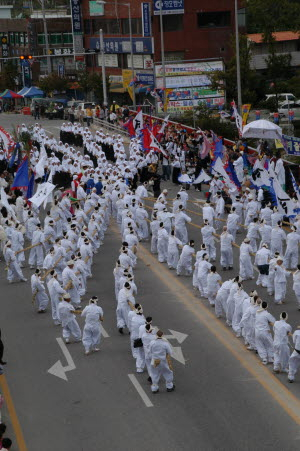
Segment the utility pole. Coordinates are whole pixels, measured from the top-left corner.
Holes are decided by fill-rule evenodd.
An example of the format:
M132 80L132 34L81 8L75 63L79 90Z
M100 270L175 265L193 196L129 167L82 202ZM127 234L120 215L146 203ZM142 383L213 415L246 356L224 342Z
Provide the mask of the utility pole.
M103 30L101 29L99 30L100 42L101 61L102 63L102 73L103 93L103 103L106 105L108 105L107 96L106 77L105 62L104 55L104 49Z
M162 12L162 10L163 3L161 0L160 2L160 27L161 47L161 59L162 63L163 79L163 100L164 98L163 106L163 110L165 113L167 103L166 92L166 81L165 62L164 42L163 17Z
M43 21L44 30L45 40L46 51L47 65L47 71L48 75L52 72L51 65L51 61L49 53L49 46L48 35L46 19L45 12L45 0L41 0L42 11Z
M239 37L238 16L237 0L235 0L235 28L236 48L236 62L237 82L237 92L238 96L237 103L238 103L237 108L240 114L241 111L242 103L241 81L240 62Z

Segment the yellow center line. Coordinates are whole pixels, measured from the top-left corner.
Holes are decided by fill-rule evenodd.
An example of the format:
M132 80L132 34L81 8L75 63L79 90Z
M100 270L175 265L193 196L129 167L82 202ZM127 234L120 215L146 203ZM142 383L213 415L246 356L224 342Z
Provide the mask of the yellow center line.
M17 441L19 451L27 451L27 448L23 434L14 405L10 392L8 384L4 374L0 376L0 384L5 401L13 427L15 436Z
M218 321L214 314L206 307L201 303L199 298L194 295L192 291L188 288L170 271L155 258L143 245L139 244L138 256L147 266L175 295L179 302L180 302L201 321L206 328L212 333L241 364L245 368L249 371L264 388L279 404L296 423L300 425L300 402L297 397L290 392L267 368L260 363L254 354L246 350L243 345L222 322ZM180 295L177 294L180 289Z

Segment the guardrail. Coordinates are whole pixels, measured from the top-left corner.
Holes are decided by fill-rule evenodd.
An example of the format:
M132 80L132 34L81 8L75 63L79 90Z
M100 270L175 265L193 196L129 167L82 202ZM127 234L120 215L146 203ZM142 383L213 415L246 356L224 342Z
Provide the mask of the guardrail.
M108 121L97 118L93 118L93 121L94 125L105 128L116 133L121 134L122 134L129 137L129 134L127 130L122 127L122 126L110 123Z

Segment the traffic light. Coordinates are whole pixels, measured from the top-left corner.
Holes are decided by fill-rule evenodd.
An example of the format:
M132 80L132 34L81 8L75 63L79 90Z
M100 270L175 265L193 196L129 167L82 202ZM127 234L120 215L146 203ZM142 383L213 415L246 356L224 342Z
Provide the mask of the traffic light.
M26 61L30 60L29 61L33 59L33 56L31 55L21 55L20 58L21 61Z

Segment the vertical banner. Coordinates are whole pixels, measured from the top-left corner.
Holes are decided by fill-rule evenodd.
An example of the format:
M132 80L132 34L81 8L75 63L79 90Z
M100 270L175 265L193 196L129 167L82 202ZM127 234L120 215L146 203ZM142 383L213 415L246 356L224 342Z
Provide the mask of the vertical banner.
M251 104L246 104L242 105L242 122L243 128L247 123L247 122L251 107Z
M122 71L123 83L123 87L128 90L128 92L132 100L133 100L133 88L130 84L132 80L132 71L129 69L123 69Z
M58 68L57 66L58 72L58 76L63 78L65 74L65 68L64 64L58 64Z
M151 6L149 2L143 2L142 4L141 2L142 14L142 21L143 37L151 37L152 33L151 24Z
M23 86L26 87L30 88L31 86L31 69L29 61L23 61L22 64L22 72L23 82Z
M73 33L76 34L82 34L83 30L82 29L82 16L81 11L80 0L71 0L71 9L72 21Z

